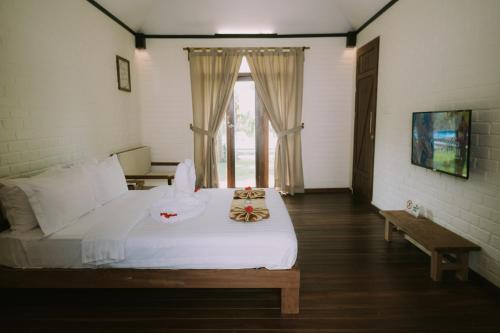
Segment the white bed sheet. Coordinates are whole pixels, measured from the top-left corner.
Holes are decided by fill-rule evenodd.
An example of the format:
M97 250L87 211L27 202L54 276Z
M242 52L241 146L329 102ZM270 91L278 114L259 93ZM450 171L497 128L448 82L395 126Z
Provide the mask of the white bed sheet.
M236 222L228 218L233 189L209 189L203 190L210 197L207 210L199 217L174 223L161 223L148 216L140 221L129 233L125 247L126 259L120 262L98 267L189 269L238 269L247 268L288 269L295 264L297 253L297 240L290 217L282 199L275 190L266 190L266 202L270 212L271 218L255 223L246 223ZM38 228L21 234L8 231L0 232L0 265L23 268L91 268L96 266L82 264L81 240L98 222L104 210L114 209L118 210L132 200L144 199L147 191L129 191L128 193L84 216L71 225L46 238Z

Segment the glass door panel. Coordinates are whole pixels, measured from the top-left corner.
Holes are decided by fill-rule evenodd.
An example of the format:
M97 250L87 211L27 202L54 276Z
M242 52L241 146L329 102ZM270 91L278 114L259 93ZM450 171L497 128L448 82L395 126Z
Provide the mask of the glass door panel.
M255 122L255 85L253 81L237 81L234 88L234 128L235 182L236 187L256 186L256 165Z
M216 141L217 147L216 151L217 165L219 184L219 188L228 188L228 179L227 166L228 158L227 160L228 152L227 132L226 119L226 115L224 115L224 118L217 133L217 137Z

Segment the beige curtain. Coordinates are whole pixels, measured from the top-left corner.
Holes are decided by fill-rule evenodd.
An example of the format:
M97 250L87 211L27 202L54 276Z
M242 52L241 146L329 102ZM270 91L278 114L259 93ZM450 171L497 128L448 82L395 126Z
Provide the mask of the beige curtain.
M218 128L223 118L229 103L242 59L242 53L236 49L189 49L189 56L193 110L193 124L191 128L194 133L194 158L197 180L197 186L206 187L218 187L218 177L216 161L216 148L215 139Z
M304 52L303 48L276 48L274 49L250 49L245 52L251 71L251 75L255 82L257 92L262 101L272 126L278 135L275 163L275 185L277 189L291 194L304 192L303 169L302 164L301 141L302 103Z

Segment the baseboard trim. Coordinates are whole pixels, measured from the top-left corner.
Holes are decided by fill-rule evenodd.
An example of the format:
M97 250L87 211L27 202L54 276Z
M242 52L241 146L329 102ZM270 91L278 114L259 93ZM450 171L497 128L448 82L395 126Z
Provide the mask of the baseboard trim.
M476 282L489 289L490 291L498 296L500 296L500 287L496 286L495 284L479 273L469 267L469 276L470 280L476 281Z
M376 210L379 214L379 215L383 217L383 216L379 213L383 210L381 209L371 202L370 204L374 210ZM384 219L385 221L385 218Z
M349 188L306 188L304 191L304 193L347 193L351 193L351 189Z

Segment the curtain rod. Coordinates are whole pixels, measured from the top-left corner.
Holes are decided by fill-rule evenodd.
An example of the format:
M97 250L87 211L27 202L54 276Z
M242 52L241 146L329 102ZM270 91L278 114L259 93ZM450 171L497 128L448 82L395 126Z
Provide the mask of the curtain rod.
M204 48L202 47L196 48L196 47L194 48L184 47L183 50L188 51L191 49L196 50L201 50L206 49L211 47ZM279 48L288 49L291 47L257 47L255 48L266 49L272 49ZM311 48L310 47L304 46L302 48L303 50L307 50ZM217 47L213 49L225 49L222 47ZM242 49L247 49L244 47L242 47Z
M304 123L302 122L300 126L303 130L305 127ZM192 123L190 123L189 126L190 129L193 130L193 126L194 127Z

